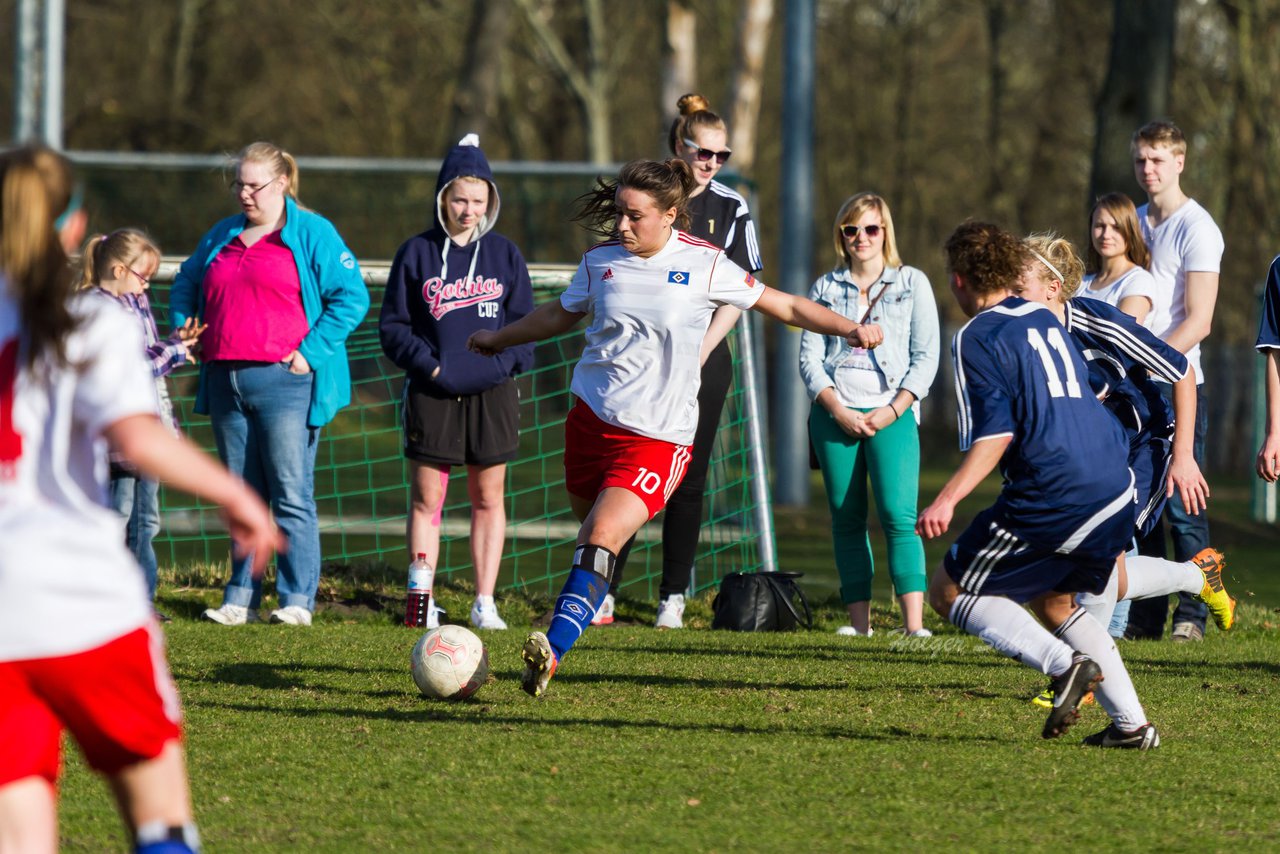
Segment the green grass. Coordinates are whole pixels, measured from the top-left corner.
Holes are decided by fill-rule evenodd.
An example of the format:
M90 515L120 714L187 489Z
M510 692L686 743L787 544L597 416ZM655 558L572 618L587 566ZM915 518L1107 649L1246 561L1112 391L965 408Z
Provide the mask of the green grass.
M884 635L856 640L833 636L838 610L824 609L822 632L751 636L699 630L663 633L635 624L589 632L538 702L518 690L520 630L487 635L494 680L466 703L431 702L416 695L406 661L418 632L374 621L345 621L329 612L310 631L263 625L232 630L181 619L168 626L172 666L184 697L195 801L207 851L267 850L746 851L916 850L939 845L968 850L1002 847L1061 850L1063 839L1106 850L1197 850L1276 845L1280 831L1274 800L1280 781L1274 710L1280 682L1280 637L1262 610L1248 605L1239 630L1229 636L1212 631L1201 645L1129 642L1122 649L1164 745L1149 755L1082 748L1078 739L1105 724L1096 705L1061 741L1040 740L1043 713L1027 701L1045 679L952 631L918 643ZM69 760L61 806L65 850L124 850L123 837L103 783Z

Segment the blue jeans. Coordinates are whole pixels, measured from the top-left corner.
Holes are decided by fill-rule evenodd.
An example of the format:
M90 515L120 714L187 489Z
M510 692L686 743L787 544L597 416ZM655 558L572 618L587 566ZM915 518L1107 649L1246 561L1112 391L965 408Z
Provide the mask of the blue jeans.
M147 582L149 595L153 601L156 593L158 568L153 541L159 530L158 482L123 474L110 478L110 497L113 508L123 517L127 519L125 537L126 545L141 567Z
M1210 545L1209 521L1205 512L1193 516L1185 511L1177 494L1167 502L1164 518L1168 522L1173 542L1173 560L1188 561L1198 552ZM1161 638L1168 613L1167 596L1133 602L1130 612L1129 634L1139 637ZM1180 593L1173 617L1173 624L1189 622L1204 630L1208 607L1189 594ZM1207 403L1203 385L1197 387L1197 407L1194 434L1193 457L1203 467L1207 422ZM1162 558L1166 557L1164 524L1162 520L1139 544L1139 553ZM1172 385L1161 383L1161 391L1172 406Z
M288 539L288 551L277 555L277 590L280 607L299 606L314 611L321 559L317 510L314 498L314 470L320 429L307 425L314 374L294 375L281 363L224 361L210 363L206 375L211 423L219 455L230 471L241 476L269 505L282 532ZM261 579L252 579L249 556L233 561L232 576L224 592L223 603L258 609L261 601Z

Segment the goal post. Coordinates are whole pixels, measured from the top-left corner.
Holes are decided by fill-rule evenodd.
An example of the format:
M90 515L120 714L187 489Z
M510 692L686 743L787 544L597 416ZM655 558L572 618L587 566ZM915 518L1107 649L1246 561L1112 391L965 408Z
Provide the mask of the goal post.
M377 317L389 269L387 262L362 262L362 270L371 295L371 312L347 341L353 385L352 400L321 433L315 473L315 494L320 520L322 558L325 574L343 566L397 584L408 562L405 522L409 491L399 424L403 373L383 355L378 339ZM519 378L521 433L519 457L508 465L506 502L507 528L499 587L554 591L568 571L578 525L569 508L562 464L564 419L572 403L569 383L583 344L579 329L537 345L534 368ZM749 311L729 337L736 377L723 412L708 475L704 516L691 592L713 588L727 572L776 569L756 348ZM154 543L162 568L194 563L226 565L229 545L213 507L161 487L161 530ZM438 578L473 579L469 540L469 503L465 467L454 467L443 512ZM662 568L661 515L640 530L624 576L623 591L640 598L656 597ZM183 431L212 454L214 444L207 417L193 413L197 371L189 366L170 376L170 389ZM537 303L557 296L566 287L575 268L562 265L530 265ZM167 314L168 291L179 262L169 257L152 280L152 308L163 327Z

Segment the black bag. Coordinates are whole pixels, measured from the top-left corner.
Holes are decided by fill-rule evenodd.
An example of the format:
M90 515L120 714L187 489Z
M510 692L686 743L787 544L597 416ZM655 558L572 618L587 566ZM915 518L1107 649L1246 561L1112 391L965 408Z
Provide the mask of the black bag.
M720 589L712 604L714 613L712 628L739 631L787 631L801 625L808 630L812 625L811 611L804 593L794 580L804 574L797 572L760 572L756 573L731 573L722 579ZM803 617L797 607L796 599L803 610Z

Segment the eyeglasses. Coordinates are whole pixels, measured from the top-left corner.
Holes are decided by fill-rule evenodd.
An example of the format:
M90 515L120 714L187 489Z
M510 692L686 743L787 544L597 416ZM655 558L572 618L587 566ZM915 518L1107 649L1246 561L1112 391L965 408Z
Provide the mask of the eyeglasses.
M853 239L857 237L860 232L864 233L868 239L874 239L879 236L882 230L882 226L877 224L865 225L867 226L849 225L841 226L840 231L845 238Z
M255 195L277 179L274 178L270 180L257 185L251 184L238 180L233 180L229 186L232 193L237 196L241 195L247 189L251 197Z
M125 268L137 278L144 287L148 287L150 282L149 277L144 276L131 268Z
M693 151L696 158L699 162L706 162L714 158L718 164L722 165L727 162L733 152L731 150L715 151L699 147L697 143L685 137L682 141Z

